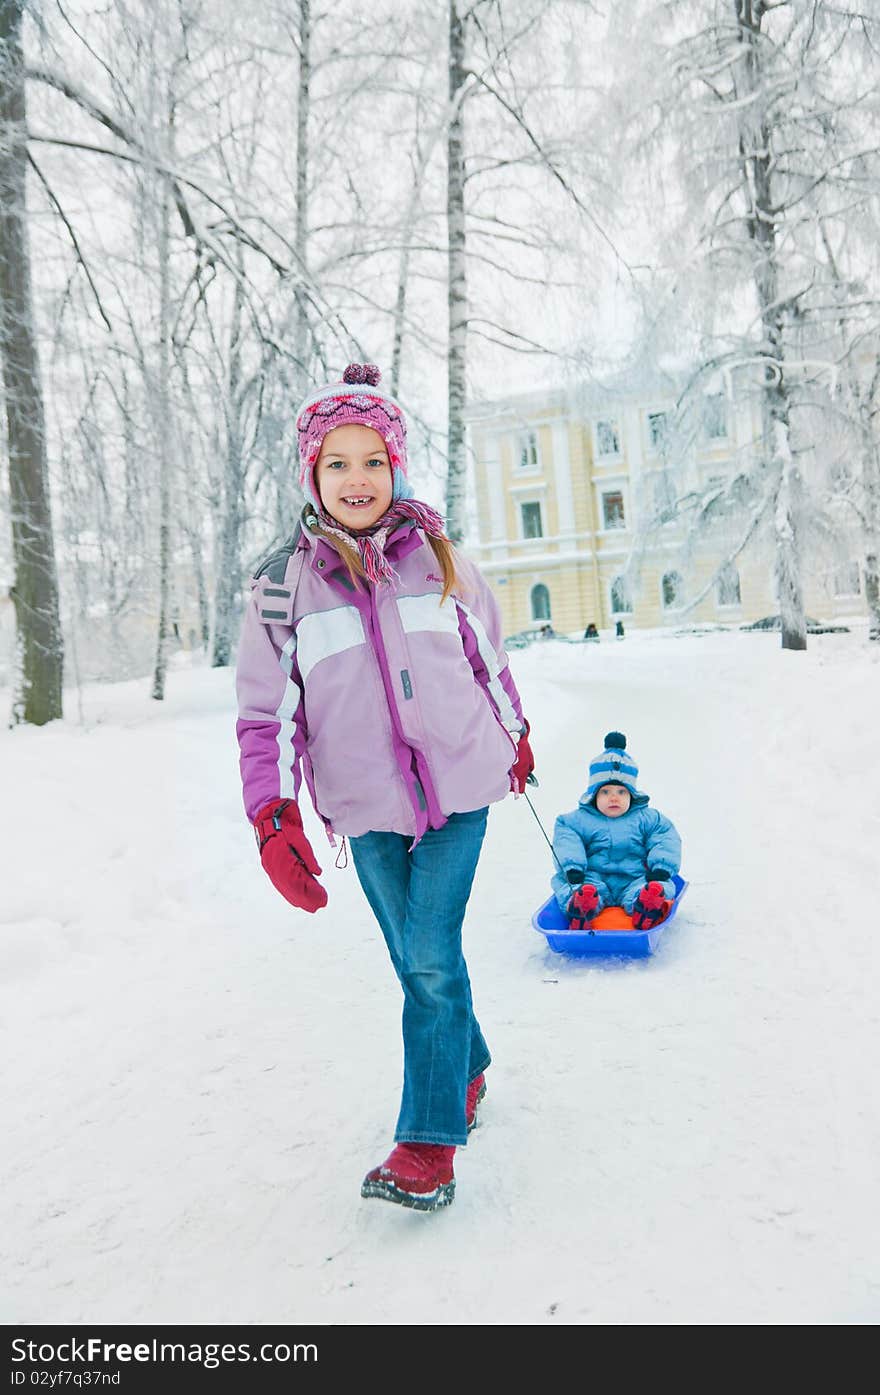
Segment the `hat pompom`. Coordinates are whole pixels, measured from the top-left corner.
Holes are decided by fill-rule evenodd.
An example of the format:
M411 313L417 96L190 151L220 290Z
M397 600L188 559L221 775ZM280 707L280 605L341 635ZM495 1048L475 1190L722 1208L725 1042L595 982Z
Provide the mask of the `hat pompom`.
M613 731L606 734L604 740L606 749L615 749L624 750L626 747L626 738L624 734L616 731Z
M369 364L350 363L343 372L343 383L354 385L365 384L372 386L377 386L381 377L381 372L377 365Z

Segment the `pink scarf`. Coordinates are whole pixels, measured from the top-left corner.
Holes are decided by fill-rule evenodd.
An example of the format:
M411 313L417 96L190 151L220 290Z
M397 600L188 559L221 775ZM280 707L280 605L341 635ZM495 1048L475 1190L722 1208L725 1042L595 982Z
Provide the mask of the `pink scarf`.
M389 536L401 520L410 519L430 537L444 537L444 519L429 505L414 499L398 499L368 531L350 531L339 524L322 508L319 513L318 520L323 531L342 540L344 544L356 543L362 564L369 580L374 584L392 581L397 575L385 555L385 549Z

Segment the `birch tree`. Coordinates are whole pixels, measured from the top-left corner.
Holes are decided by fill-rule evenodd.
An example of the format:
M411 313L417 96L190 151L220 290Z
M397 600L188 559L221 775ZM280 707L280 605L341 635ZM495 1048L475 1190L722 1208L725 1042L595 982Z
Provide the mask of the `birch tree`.
M298 400L305 395L310 358L308 301L304 282L308 274L309 255L309 147L311 103L310 98L312 71L312 43L311 0L296 0L294 41L297 57L296 137L294 237L294 251L295 263L301 275L294 293L294 333L293 337L294 383Z
M875 217L867 225L868 244L848 227L833 246L828 226L821 227L822 246L832 297L823 308L826 316L831 318L830 333L819 348L829 352L835 367L833 382L815 401L818 435L830 412L830 428L825 429L832 501L857 518L861 540L865 596L869 617L869 640L880 643L880 286L872 294L859 270L872 263L872 251L876 248L877 222ZM855 258L850 244L856 242Z
M446 495L446 518L448 535L453 543L460 543L464 534L466 469L464 412L466 399L466 354L468 317L465 209L464 92L466 80L466 26L465 7L460 0L449 0L449 118L447 144L448 323L448 471Z
M447 154L448 429L447 532L457 542L465 533L465 415L468 387L468 342L478 335L504 348L510 355L525 354L545 358L554 351L536 338L531 314L535 295L551 296L563 257L549 276L532 271L541 252L555 251L553 226L567 225L565 240L571 245L585 226L595 238L608 238L591 206L595 185L584 186L583 173L589 162L582 155L592 109L587 87L570 63L567 85L556 80L555 65L563 70L571 43L587 42L583 20L591 7L554 0L528 4L449 0ZM510 280L504 322L474 311L469 292L470 267L490 260L486 245L500 253L504 276ZM512 189L495 188L488 215L476 220L473 215L480 188L499 175L512 182ZM530 238L529 225L535 226L535 208L546 207L546 227ZM552 26L563 15L573 22L562 42ZM554 100L561 86L566 85L566 104L559 111ZM468 126L479 127L480 138L470 135Z
M39 725L62 716L63 648L49 488L44 403L38 349L26 204L27 186L26 102L21 33L26 0L0 0L0 360L5 412L12 531L17 658L12 720Z
M670 181L683 195L683 214L674 225L681 250L679 287L690 304L701 301L703 371L694 380L699 389L711 375L753 372L756 378L762 428L756 460L732 481L727 501L747 510L740 547L764 530L773 538L783 648L806 647L801 556L813 515L798 450L793 449L793 416L806 366L798 349L799 326L815 286L819 219L842 216L841 190L850 180L858 145L858 122L843 122L847 139L829 141L828 115L864 105L865 90L841 97L860 15L819 1L807 7L763 0L704 0L700 3L637 7L655 76L645 83L650 99L639 111L651 131L643 146L656 160L671 159Z
M728 101L738 109L741 182L745 205L745 222L752 255L752 272L760 314L761 340L758 356L762 377L763 446L774 499L773 521L776 544L776 575L780 607L782 648L797 650L806 648L806 627L798 536L803 516L803 479L791 447L790 395L787 372L785 331L786 307L781 303L780 248L785 210L785 195L779 203L774 186L773 167L780 158L779 122L778 67L762 26L771 5L765 0L733 0L738 50L733 60Z

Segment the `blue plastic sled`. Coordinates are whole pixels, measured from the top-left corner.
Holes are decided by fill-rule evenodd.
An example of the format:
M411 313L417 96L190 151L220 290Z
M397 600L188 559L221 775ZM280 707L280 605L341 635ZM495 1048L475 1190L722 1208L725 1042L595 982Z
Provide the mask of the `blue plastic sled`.
M688 884L680 875L673 878L676 891L675 898L665 921L648 930L572 930L567 927L567 921L553 895L532 916L532 927L544 935L550 948L556 952L578 957L607 956L646 957L654 953L660 938L674 917Z

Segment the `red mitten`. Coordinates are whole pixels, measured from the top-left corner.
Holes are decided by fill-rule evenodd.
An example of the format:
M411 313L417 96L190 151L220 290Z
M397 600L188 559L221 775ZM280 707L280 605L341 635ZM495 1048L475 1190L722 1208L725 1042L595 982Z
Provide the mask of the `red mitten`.
M649 929L665 920L672 903L664 897L662 884L657 881L651 881L642 889L632 909L631 916L634 928L644 930Z
M583 883L573 894L568 904L567 913L571 920L589 924L599 912L599 898L597 888L589 883Z
M511 789L518 793L524 793L527 777L534 769L534 758L528 740L530 728L528 721L523 718L525 729L518 740L516 759L510 771Z
M327 892L316 879L321 870L303 830L300 813L294 800L273 801L261 809L255 818L254 823L262 864L273 885L290 904L312 913L327 905Z

